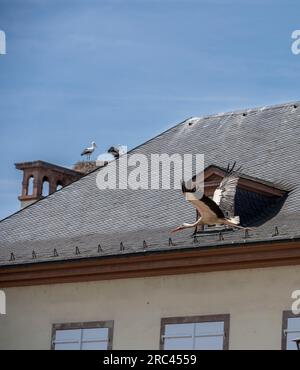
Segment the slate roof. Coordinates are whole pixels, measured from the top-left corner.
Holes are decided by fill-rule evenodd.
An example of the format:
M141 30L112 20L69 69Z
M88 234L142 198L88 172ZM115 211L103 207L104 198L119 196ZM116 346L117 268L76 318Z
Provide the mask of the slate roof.
M219 240L218 234L205 234L194 240L189 230L171 236L169 231L183 222L193 221L195 217L195 210L184 198L179 190L99 190L96 185L97 170L57 192L0 222L0 266L33 263L79 258L87 258L136 253L149 253L174 249L215 247L229 244L238 246L244 243L269 240L294 239L300 237L300 158L299 154L300 142L300 102L292 103L225 113L184 121L134 149L131 153L142 153L149 156L153 153L163 154L205 153L205 167L212 165L223 167L235 160L242 166L245 175L273 183L287 182L293 189L277 216L249 233L249 238L245 238L244 231L224 232L224 240ZM170 235L175 245L169 245ZM120 243L123 243L124 250L120 252ZM55 248L59 256L54 256ZM274 232L277 225L279 233Z

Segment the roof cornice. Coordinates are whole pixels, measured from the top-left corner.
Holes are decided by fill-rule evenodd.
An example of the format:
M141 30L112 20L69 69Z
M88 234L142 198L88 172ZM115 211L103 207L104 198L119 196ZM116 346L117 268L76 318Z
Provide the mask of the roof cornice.
M42 168L51 169L55 171L61 172L65 172L67 174L74 175L78 177L78 178L82 177L82 173L79 172L71 169L54 164L39 160L35 161L29 162L16 163L15 165L16 169L21 170L22 170L30 168L34 169L35 168Z
M266 242L238 244L234 246L230 245L225 245L221 247L195 248L172 250L133 255L115 256L66 261L49 262L36 264L18 265L0 268L0 288L49 284L80 282L145 277L219 271L294 265L300 265L300 240L278 240L271 242Z

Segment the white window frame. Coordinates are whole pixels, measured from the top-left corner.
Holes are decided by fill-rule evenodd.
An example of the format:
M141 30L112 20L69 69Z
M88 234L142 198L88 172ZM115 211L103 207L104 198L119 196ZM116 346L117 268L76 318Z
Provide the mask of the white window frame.
M185 317L163 318L161 320L161 325L160 346L160 350L164 350L164 345L165 339L192 338L193 344L193 350L195 346L195 339L198 338L212 337L223 336L223 350L229 349L229 329L230 317L229 313L224 315L217 315L199 316ZM196 335L196 324L207 323L213 323L216 322L224 322L224 328L223 333L217 333L209 332ZM175 335L166 335L165 330L167 325L179 325L182 324L194 324L193 330L193 334L181 335L183 334Z
M52 328L52 332L51 349L55 351L55 344L69 344L78 343L80 346L80 350L82 350L83 345L87 343L100 343L107 342L107 350L112 350L113 333L114 321L102 321L100 322L96 322L74 323L69 323L53 324ZM103 339L95 340L97 339L89 340L83 340L83 334L84 330L93 329L100 329L98 328L108 329L108 335L107 339ZM68 330L80 330L80 340L68 340L64 341L56 340L56 331L66 331Z
M283 312L282 327L282 350L288 350L287 347L288 342L287 341L287 335L293 333L299 333L299 336L297 337L300 337L300 329L298 330L296 330L288 329L288 320L292 318L295 318L300 320L300 315L296 315L291 311L285 311Z

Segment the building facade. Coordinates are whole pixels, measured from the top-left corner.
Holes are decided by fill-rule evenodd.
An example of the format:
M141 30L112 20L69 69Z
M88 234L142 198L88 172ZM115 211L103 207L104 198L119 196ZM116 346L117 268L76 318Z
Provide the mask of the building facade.
M300 212L300 165L299 161L300 109L297 103L292 103L187 120L131 151L149 156L153 153L203 153L205 157L205 193L210 196L223 178L227 163L235 161L242 167L238 188L236 209L242 224L252 228L245 230L211 227L171 235L170 230L184 221L194 219L195 213L178 189L162 190L99 190L95 183L99 169L0 222L0 289L6 293L6 315L0 315L0 349L142 349L147 350L172 349L296 349L295 339L300 337L300 315L292 310L296 307L300 285L300 241L299 236Z

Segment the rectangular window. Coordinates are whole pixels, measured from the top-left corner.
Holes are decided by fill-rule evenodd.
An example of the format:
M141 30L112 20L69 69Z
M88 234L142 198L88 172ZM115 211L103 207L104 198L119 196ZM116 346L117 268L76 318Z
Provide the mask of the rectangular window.
M56 350L112 350L113 326L113 321L105 321L103 322L73 323L61 324L54 324L52 331L52 342L51 349Z
M160 350L227 350L229 346L229 325L230 315L213 315L211 316L179 317L171 318L163 318L161 321L161 329Z
M283 312L282 333L282 349L285 350L297 350L297 346L295 341L293 340L300 338L300 315L295 315L290 311L285 311Z

